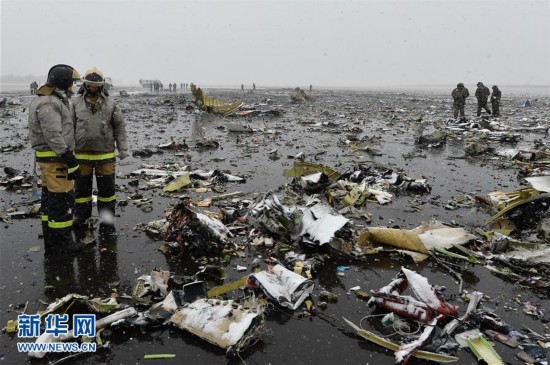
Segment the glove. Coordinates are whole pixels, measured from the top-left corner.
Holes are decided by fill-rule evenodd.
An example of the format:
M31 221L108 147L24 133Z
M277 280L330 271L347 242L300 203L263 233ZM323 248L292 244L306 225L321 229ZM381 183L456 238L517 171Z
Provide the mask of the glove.
M129 156L128 151L126 150L119 150L118 158L121 160L123 160Z
M80 167L73 152L68 149L67 150L60 155L60 156L64 161L67 165L67 179L70 180L75 180L79 177L81 176L81 172Z

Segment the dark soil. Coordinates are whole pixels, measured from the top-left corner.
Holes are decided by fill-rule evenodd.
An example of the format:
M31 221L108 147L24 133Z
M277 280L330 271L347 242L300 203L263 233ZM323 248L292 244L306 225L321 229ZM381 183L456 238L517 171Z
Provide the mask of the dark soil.
M133 230L135 225L161 219L168 203L178 203L177 199L161 196L162 189L140 189L128 183L137 179L128 175L143 164L162 165L170 162L196 169L219 169L246 176L247 183L226 187L226 192L247 191L246 199L252 199L270 190L276 191L292 181L282 176L283 170L291 167L297 154L303 152L307 161L319 163L343 172L358 163L379 163L389 168L402 169L411 177L425 177L432 188L431 193L417 196L409 194L395 196L392 203L384 206L369 202L364 210L372 215L372 226L384 225L410 229L434 218L447 223L454 221L471 232L491 215L478 206L450 210L444 209L445 202L470 194L485 195L496 190L511 191L524 187L518 177L518 168L507 159L490 156L464 157L465 136L455 135L440 149L421 148L414 144L421 123L427 131L446 126L452 116L450 92L314 90L310 102L294 104L290 102L291 89L259 89L254 93L237 90L205 89L207 95L227 101L242 99L248 104L271 102L266 106L284 111L281 117L223 117L185 109L192 97L189 92L156 94L133 93L128 97L116 97L124 111L131 150L157 149L158 145L172 140L184 141L190 147L180 156L169 150L144 158L130 157L117 165L118 199L125 199L135 192L153 200L151 212L144 212L131 203L118 208L117 235L101 237L101 244L108 252L93 251L70 261L65 259L45 261L39 218L17 220L2 224L0 251L0 326L16 317L28 301L27 314L43 310L48 303L70 292L107 298L112 292L130 294L136 278L156 267L187 275L195 274L199 264L188 258L173 259L158 251L161 242L151 240L145 233ZM366 292L385 286L403 265L426 276L431 284L444 285L449 302L460 307L459 312L464 314L467 304L458 298L458 285L450 273L430 259L417 266L410 258L396 254L378 254L356 263L334 255L327 260L315 279L315 297L323 289L338 295L338 301L316 316L303 317L301 311L289 312L271 308L266 315L267 334L254 346L241 354L242 359L227 360L223 351L192 335L169 326L112 333L110 349L78 357L74 363L142 363L144 354L175 353L177 358L161 361L167 363L323 364L348 363L393 364L393 354L352 334L342 320L342 315L356 323L372 311L348 289L358 285ZM549 333L546 325L522 312L523 302L530 301L550 311L547 294L518 286L511 280L493 274L482 266L475 266L464 273L464 290L481 291L493 300L484 303L519 331L524 325L540 333ZM19 95L22 105L0 108L0 146L23 142L24 149L0 154L0 166L32 172L32 155L27 136L27 109L32 97ZM550 97L517 92L512 96L504 87L500 123L506 126L549 125ZM17 353L18 337L0 334L0 350L7 365L29 362L26 354ZM24 208L31 197L30 189L0 190L1 209L14 205ZM227 266L227 281L241 277L234 269L237 264L246 265L256 257L267 258L271 254L267 249L250 246L246 258L234 258ZM352 150L345 142L352 133L360 137L379 137L378 154ZM219 127L229 122L241 122L257 129L269 129L275 133L236 134ZM547 141L547 134L522 132L523 140L517 145L495 145L497 149L532 147L534 138ZM519 364L513 355L518 351L496 343L496 349L507 362ZM221 146L216 149L200 150L194 146L203 138L215 139ZM461 349L459 365L476 363L475 356ZM475 97L467 101L467 116L475 115ZM339 264L351 266L344 276L336 275ZM278 149L279 160L270 158L272 149ZM526 99L533 101L529 109L521 106ZM355 221L357 227L370 225L364 221ZM63 356L48 355L46 359L53 360ZM42 247L38 252L28 251L35 246ZM410 209L413 202L420 210ZM422 362L413 358L413 364Z

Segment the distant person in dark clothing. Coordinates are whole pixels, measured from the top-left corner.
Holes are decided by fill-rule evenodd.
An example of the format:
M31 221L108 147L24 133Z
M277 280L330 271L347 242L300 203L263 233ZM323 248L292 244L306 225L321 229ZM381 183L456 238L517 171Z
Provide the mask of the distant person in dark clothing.
M312 91L312 84L310 84L309 88L310 94Z
M244 91L244 84L241 84L241 91Z
M490 90L485 86L484 86L482 82L478 82L476 91L475 95L477 99L477 117L481 116L481 112L484 108L490 116L492 111L488 108L487 104L490 93Z
M30 84L30 89L31 95L35 95L37 91L38 87L38 83L35 81Z
M173 92L176 92L177 84L175 83L171 84L173 85Z
M500 117L500 108L501 92L496 84L492 87L492 91L490 99L491 99L492 111L494 117Z
M253 91L257 90L256 89L256 86L254 82L253 84Z
M465 119L464 111L466 98L469 96L469 92L467 88L465 88L463 83L458 83L456 88L452 91L452 95L454 102L453 106L454 114L454 118L457 119L460 112L461 119Z
M171 93L172 89L172 83L169 83L169 90Z

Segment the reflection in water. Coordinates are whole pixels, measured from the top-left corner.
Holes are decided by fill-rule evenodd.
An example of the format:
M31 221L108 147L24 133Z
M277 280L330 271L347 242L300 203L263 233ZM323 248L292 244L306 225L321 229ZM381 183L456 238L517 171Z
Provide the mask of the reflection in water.
M203 122L205 117L202 115L198 116L194 116L196 117L191 121L190 140L194 142L201 140L204 136L204 131Z
M119 282L117 258L117 236L113 227L99 227L98 245L72 255L44 255L45 292L46 298L49 302L71 293L75 293L83 295L102 296L110 296L112 283Z
M60 297L75 291L76 283L74 263L74 257L69 255L65 256L55 256L47 255L44 259L45 286L47 301L50 302L54 301L56 297Z
M100 277L99 281L105 284L112 284L119 281L117 257L117 250L118 236L115 231L114 227L107 226L107 227L100 226L99 231L99 248L100 252L99 261L99 269L98 273Z

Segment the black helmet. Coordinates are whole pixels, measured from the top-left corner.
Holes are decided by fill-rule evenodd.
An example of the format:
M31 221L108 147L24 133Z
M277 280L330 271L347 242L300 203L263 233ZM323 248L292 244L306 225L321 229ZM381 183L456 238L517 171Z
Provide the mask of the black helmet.
M464 84L462 83L458 83L457 86L459 88L464 87Z
M483 83L482 82L478 82L477 85L479 87L483 86Z
M50 69L48 73L47 84L58 88L62 90L68 90L72 86L74 81L80 79L80 75L73 67L63 64L59 64L54 66Z

